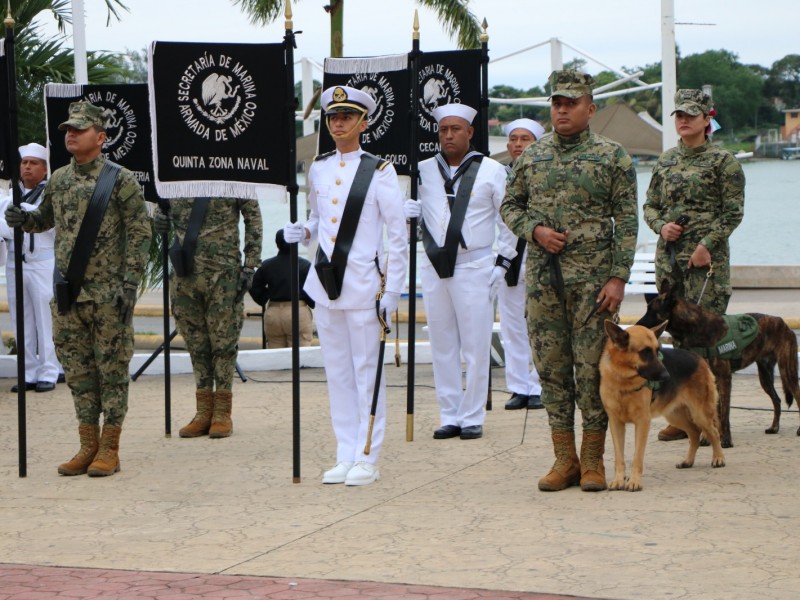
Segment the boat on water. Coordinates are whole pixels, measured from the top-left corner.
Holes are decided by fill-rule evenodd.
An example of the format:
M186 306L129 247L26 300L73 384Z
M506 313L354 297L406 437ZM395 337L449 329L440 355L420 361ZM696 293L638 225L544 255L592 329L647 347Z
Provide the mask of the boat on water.
M793 147L789 148L783 148L782 151L781 158L784 160L793 160L800 159L800 147Z

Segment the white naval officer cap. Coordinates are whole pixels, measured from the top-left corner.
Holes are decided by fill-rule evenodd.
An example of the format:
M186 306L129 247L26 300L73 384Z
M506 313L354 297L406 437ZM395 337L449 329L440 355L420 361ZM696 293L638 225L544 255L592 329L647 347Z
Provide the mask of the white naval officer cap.
M322 109L328 114L344 112L351 112L366 113L369 117L375 110L377 105L371 95L363 91L347 86L333 86L323 91L320 101Z
M522 128L528 130L538 141L544 135L545 131L544 127L536 121L528 118L520 118L509 123L505 126L504 130L507 137L510 136L513 130Z
M452 103L436 107L432 112L433 116L437 122L441 122L444 118L452 116L459 117L471 124L477 114L477 110L467 105L458 103Z
M47 162L48 160L48 156L47 149L43 146L37 143L31 143L20 147L19 148L19 153L21 158L35 158Z

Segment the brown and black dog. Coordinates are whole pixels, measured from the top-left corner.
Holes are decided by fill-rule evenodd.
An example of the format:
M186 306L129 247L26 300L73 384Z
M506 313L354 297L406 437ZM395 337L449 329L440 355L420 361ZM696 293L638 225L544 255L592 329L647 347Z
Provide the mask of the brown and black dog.
M690 441L687 456L675 467L688 468L693 466L702 433L711 444L713 450L712 467L724 467L725 460L720 441L717 406L717 394L714 377L706 361L694 354L678 349L660 349L658 338L667 326L666 322L652 329L636 325L625 330L606 319L605 329L608 336L600 362L600 396L608 417L615 454L615 475L608 487L612 490L640 491L642 487L641 483L646 445L652 416L664 416L668 422L686 432ZM626 481L624 453L626 423L633 423L635 427L635 443L630 475Z
M758 322L758 335L744 350L741 358L734 364L727 360L716 358L709 359L709 363L716 378L719 400L722 446L726 448L733 447L730 425L730 402L732 373L756 362L761 387L770 396L773 406L773 423L764 433L773 434L779 431L781 411L781 400L775 389L774 370L777 363L786 400L787 408L791 406L794 398L800 399L800 388L798 381L797 338L782 318L758 313L747 313ZM711 347L727 333L727 325L723 319L706 309L681 297L671 289L668 280L663 280L660 293L648 303L647 312L637 324L649 327L668 320L667 330L680 347ZM800 435L799 427L796 435Z

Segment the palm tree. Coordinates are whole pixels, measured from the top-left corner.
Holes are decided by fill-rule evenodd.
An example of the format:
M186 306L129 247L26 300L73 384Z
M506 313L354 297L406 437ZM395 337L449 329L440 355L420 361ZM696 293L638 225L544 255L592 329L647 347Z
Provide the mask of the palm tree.
M416 0L419 5L434 10L445 30L451 37L457 35L459 48L480 48L480 37L481 29L480 24L473 13L468 8L468 0ZM249 14L254 24L268 24L283 15L285 6L285 0L232 0L234 4L238 4L245 13ZM324 10L330 14L331 24L331 57L341 57L343 49L343 16L344 0L330 0L329 4L324 6Z
M72 82L74 78L74 60L72 48L67 45L68 39L65 33L65 25L71 22L71 0L21 0L12 3L12 15L15 21L15 52L17 72L17 90L19 110L19 139L28 143L32 141L45 143L45 122L42 98L45 82ZM106 83L118 78L123 71L122 60L115 55L103 52L89 52L87 59L89 82L94 83ZM39 19L44 13L51 13L58 26L58 34L45 38ZM109 20L113 17L119 19L118 9L128 9L121 0L104 0Z

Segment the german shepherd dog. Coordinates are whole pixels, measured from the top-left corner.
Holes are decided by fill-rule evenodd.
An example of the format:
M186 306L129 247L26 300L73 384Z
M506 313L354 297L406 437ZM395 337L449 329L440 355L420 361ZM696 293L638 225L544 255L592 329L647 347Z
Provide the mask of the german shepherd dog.
M781 317L757 313L747 313L758 321L758 334L751 344L744 349L741 359L735 365L728 360L715 358L708 361L716 378L719 400L722 446L726 448L733 447L730 425L730 402L732 373L756 362L761 387L770 396L773 406L773 421L771 426L764 431L768 434L776 434L780 430L781 400L775 389L774 370L777 363L787 407L791 406L794 398L800 399L800 386L798 382L797 338ZM711 347L726 334L727 327L723 319L706 309L679 296L676 290L671 290L668 281L663 280L659 294L648 303L647 313L636 323L649 328L668 319L667 330L681 347ZM800 427L796 434L800 436Z
M713 375L706 361L700 357L687 351L676 349L660 349L658 338L667 326L666 322L652 329L636 325L624 330L609 320L605 320L607 339L600 362L600 396L608 417L615 454L615 475L608 488L614 490L640 491L646 445L652 417L664 416L668 422L686 432L689 440L689 449L685 458L676 464L676 468L689 468L693 466L702 433L711 443L713 451L712 467L725 467L725 459L720 442L717 407L718 398ZM630 476L626 481L624 453L626 422L635 424L635 444Z

